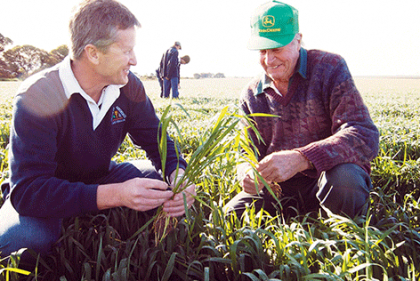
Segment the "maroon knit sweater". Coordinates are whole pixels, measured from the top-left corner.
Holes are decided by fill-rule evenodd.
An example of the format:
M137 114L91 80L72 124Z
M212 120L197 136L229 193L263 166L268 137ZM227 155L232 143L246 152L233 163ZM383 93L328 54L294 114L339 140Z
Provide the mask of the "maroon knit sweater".
M379 134L357 89L344 59L338 55L316 50L306 50L302 48L296 70L289 83L288 92L282 96L274 92L272 82L267 76L255 78L241 94L241 107L247 114L256 113L265 113L277 115L279 117L254 117L258 129L265 143L258 143L254 133L250 131L259 152L259 160L276 151L295 149L304 154L313 164L316 170L305 171L304 174L313 177L319 176L322 171L326 171L341 163L355 163L370 173L370 161L378 154Z

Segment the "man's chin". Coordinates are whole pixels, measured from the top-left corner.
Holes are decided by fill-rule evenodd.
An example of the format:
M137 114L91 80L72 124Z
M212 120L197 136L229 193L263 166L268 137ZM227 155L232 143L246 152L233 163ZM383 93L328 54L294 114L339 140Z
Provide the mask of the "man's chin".
M119 80L118 86L119 85L126 85L128 82L129 81L128 76L125 76L120 79Z
M267 73L267 75L271 80L276 81L285 81L288 79L285 79L284 75L276 73Z

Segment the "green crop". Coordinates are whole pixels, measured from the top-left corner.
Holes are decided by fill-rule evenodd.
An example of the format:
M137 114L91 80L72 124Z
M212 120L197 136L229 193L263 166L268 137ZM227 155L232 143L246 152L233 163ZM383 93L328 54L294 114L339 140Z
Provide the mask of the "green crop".
M22 274L26 268L19 262L20 251L10 258L0 256L0 280L420 280L420 267L420 176L420 89L397 91L377 90L363 93L363 97L380 132L380 153L372 163L372 182L374 187L371 193L368 215L353 220L332 214L325 216L320 213L300 214L287 220L280 216L273 217L263 211L257 212L252 208L248 209L242 218L225 215L223 206L242 189L236 177L236 165L243 160L253 162L253 148L237 125L245 119L234 105L238 104L237 96L242 86L237 78L231 86L226 79L220 88L217 82L203 81L182 81L181 98L175 102L181 105L177 107L173 101L160 99L156 80L145 85L166 130L191 166L181 182L194 183L197 187L197 197L193 206L171 231L156 244L153 229L154 217L125 208L118 208L64 220L62 238L49 256L37 258L36 268L28 275ZM7 148L10 126L11 106L9 101L0 107L0 140L1 182L8 176ZM119 162L146 157L127 139L113 159ZM242 148L250 152L247 160L239 152ZM164 154L164 142L160 148ZM209 88L199 88L202 84Z

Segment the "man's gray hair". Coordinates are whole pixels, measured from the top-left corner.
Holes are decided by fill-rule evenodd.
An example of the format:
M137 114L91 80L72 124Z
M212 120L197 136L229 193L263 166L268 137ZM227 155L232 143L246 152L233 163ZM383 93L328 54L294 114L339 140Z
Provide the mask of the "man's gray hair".
M78 7L72 17L69 24L71 40L71 44L70 48L72 56L72 59L79 59L88 43L93 45L103 52L106 52L109 46L117 41L117 31L133 27L140 27L141 25L134 15L122 4L114 0L84 0Z

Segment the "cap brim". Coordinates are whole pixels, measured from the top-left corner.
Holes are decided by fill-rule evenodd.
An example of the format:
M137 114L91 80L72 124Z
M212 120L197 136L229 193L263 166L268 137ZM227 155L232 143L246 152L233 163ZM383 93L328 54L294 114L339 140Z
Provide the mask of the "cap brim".
M287 45L291 42L292 42L295 36L295 34L290 34L292 35L284 35L280 37L276 37L270 38L258 36L253 36L249 39L247 47L251 50L258 50L273 49L283 47Z

